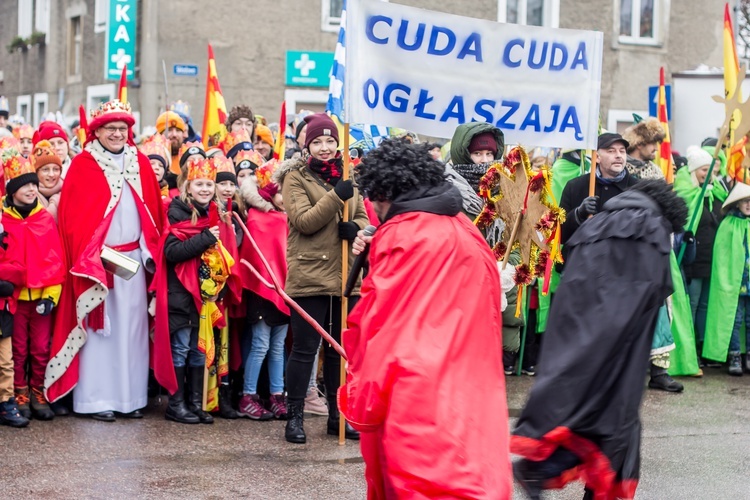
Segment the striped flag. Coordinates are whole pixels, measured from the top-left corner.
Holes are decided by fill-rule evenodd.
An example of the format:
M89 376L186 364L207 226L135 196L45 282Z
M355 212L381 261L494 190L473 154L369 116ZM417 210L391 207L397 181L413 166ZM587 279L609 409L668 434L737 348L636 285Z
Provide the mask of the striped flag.
M227 133L225 125L227 117L227 111L223 95L220 88L212 46L208 44L208 64L204 118L202 133L202 139L204 147L207 148L218 145Z
M279 123L279 129L273 149L273 158L282 161L284 160L285 152L286 129L287 125L286 118L286 102L282 101Z
M729 3L725 4L723 37L724 69L725 99L731 99L736 92L741 93L741 88L736 88L740 69L738 61L735 39L729 7ZM726 174L731 177L744 182L746 175L742 170L741 165L745 155L745 147L746 137L734 138L734 130L741 120L741 112L737 109L733 115L730 124L728 149L730 153L727 159ZM741 100L741 94L737 94L738 100Z
M127 94L127 67L126 63L123 67L121 77L119 83L118 94L118 100L123 103L128 103Z
M658 118L665 132L665 137L661 143L657 160L657 164L660 166L665 178L666 182L670 184L674 183L674 173L672 160L671 141L670 137L667 110L664 68L660 67L660 80L658 92L657 112Z

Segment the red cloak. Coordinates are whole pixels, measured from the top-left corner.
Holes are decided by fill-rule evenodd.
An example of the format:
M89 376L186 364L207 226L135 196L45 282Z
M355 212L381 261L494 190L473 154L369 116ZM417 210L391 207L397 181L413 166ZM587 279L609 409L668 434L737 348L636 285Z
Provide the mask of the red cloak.
M58 213L58 226L65 258L65 268L68 272L63 288L54 325L50 359L45 377L46 394L49 401L55 401L71 391L78 382L79 352L86 340L86 332L83 321L95 306L100 306L106 296L107 274L102 265L100 254L115 210L109 206L113 195L107 178L102 168L87 150L74 158L68 171L61 195ZM163 226L164 216L159 186L148 159L142 153L137 153L142 199L127 181L121 189L132 189L138 211L145 243L152 256L157 254L159 234Z
M184 241L200 233L210 225L209 217L201 217L193 225L190 220L168 225L160 239L156 256L157 269L152 288L156 293L156 310L153 352L153 363L154 375L158 383L172 395L177 389L177 382L172 359L168 310L168 285L166 256L164 254L164 247L167 237L171 234ZM218 222L220 233L220 239L224 247L235 260L226 284L227 293L231 300L239 300L238 292L241 288L239 276L234 274L237 264L237 253L236 240L232 223ZM198 275L199 259L195 258L175 264L175 273L180 282L192 296L197 310L201 311L203 302ZM217 327L225 326L218 323Z
M513 495L508 440L508 418L503 370L499 275L494 257L479 232L464 215L450 216L411 211L394 217L381 225L371 245L370 272L364 281L360 301L354 309L342 340L349 357L346 385L339 390L339 408L349 422L361 433L361 450L365 460L368 498L472 498L509 499Z

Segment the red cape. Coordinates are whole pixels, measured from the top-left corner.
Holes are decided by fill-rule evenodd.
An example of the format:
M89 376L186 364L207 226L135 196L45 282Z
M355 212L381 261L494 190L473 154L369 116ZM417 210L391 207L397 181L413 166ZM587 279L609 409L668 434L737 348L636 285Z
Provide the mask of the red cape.
M177 389L177 382L172 359L168 311L168 289L167 264L163 249L167 238L171 234L183 241L198 234L209 226L209 217L201 217L193 224L189 220L169 225L162 235L156 256L157 270L151 289L156 291L156 301L157 309L155 323L153 354L153 366L155 379L172 395ZM200 291L200 285L198 277L199 259L191 259L175 264L175 272L180 282L193 297L196 308L200 313L203 302ZM231 271L237 270L237 251L235 234L231 223L219 222L220 236L222 244L236 261ZM239 277L231 273L226 283L228 296L233 300L239 300L237 293L241 288Z
M115 209L105 214L112 194L103 170L87 150L74 158L68 171L61 195L58 211L58 226L65 258L65 269L69 271L64 284L54 326L50 360L45 378L46 393L49 400L54 401L71 391L78 382L78 353L86 340L84 319L93 306L99 305L106 293L107 274L102 265L100 255ZM159 236L164 220L160 189L148 159L141 152L137 154L143 200L133 191L147 248L152 256L157 254ZM126 182L123 190L131 186Z
M247 216L247 227L265 258L282 286L286 284L287 270L286 258L288 229L286 213L276 211L264 212L250 207ZM285 315L290 315L289 307L275 290L267 287L260 282L255 275L242 264L240 268L243 287L270 301ZM249 241L245 241L240 248L240 258L249 262L269 283L273 283L269 274L257 253Z
M453 217L413 212L396 216L380 227L371 245L370 272L363 283L361 298L351 315L342 341L349 357L346 385L339 390L339 408L355 428L361 431L361 449L366 465L368 498L472 498L509 499L513 493L508 440L508 417L502 361L502 330L500 306L500 282L495 259L479 232L463 214Z
M46 210L42 209L22 220L5 213L2 220L5 230L8 234L6 241L8 248L6 252L6 259L22 262L26 271L26 275L23 286L30 289L44 288L50 286L63 284L65 277L65 271L63 263L63 253L56 225L53 216Z

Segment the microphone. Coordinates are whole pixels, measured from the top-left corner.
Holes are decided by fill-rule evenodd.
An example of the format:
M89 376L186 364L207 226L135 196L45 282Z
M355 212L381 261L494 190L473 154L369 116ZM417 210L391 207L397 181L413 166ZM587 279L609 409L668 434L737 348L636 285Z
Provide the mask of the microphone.
M363 252L356 256L349 274L344 291L344 297L348 298L351 294L355 286L361 272L367 260L369 252L369 244L367 244ZM372 236L375 234L377 227L369 225L364 228L364 236Z

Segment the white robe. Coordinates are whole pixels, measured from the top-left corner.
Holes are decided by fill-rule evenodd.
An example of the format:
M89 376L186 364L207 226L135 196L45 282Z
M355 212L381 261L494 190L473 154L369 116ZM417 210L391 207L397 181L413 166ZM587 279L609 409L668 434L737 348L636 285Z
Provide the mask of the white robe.
M73 393L74 411L82 414L110 411L129 413L146 406L149 366L149 343L147 289L144 264L150 256L143 240L138 210L132 190L126 185L122 191L121 199L115 210L105 242L109 247L139 241L141 248L124 254L142 264L136 275L128 281L114 275L114 288L110 290L104 303L105 313L105 332L96 332L87 327L87 340L80 352L79 381ZM116 161L122 164L121 158L113 155Z

